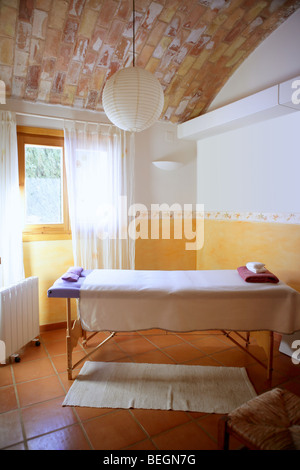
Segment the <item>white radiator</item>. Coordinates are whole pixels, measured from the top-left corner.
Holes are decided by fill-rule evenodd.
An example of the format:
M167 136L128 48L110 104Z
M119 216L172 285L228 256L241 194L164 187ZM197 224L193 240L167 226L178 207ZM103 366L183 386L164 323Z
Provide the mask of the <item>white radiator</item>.
M38 277L29 277L16 284L0 289L0 363L4 363L12 355L18 351L29 342L39 335L39 302Z

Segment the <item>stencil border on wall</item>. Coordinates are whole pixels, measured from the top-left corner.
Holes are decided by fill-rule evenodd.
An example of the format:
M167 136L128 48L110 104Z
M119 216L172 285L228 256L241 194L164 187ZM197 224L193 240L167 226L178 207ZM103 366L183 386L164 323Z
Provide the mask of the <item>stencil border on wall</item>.
M256 212L248 211L250 212L230 211L206 211L202 212L201 210L197 211L178 211L174 210L166 211L165 210L161 211L141 210L135 215L140 219L152 219L154 218L163 219L167 218L176 219L184 218L189 219L201 219L210 220L231 221L254 222L276 223L289 224L300 224L300 213L293 212L289 213L276 213Z
M214 220L219 220L251 222L281 223L286 224L300 224L300 213L276 213L254 212L249 212L227 211L205 211L205 219Z

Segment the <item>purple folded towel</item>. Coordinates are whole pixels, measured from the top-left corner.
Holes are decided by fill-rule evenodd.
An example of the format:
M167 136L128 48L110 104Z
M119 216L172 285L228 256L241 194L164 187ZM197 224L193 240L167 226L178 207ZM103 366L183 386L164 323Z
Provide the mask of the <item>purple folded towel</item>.
M79 278L83 270L83 268L79 267L72 267L68 269L68 270L62 277L62 279L71 282L76 282Z
M63 280L71 282L74 282L78 281L79 277L79 276L75 274L70 272L66 272L62 277Z
M77 275L80 276L83 270L83 268L81 267L70 267L67 272L69 272Z
M249 270L246 266L242 266L237 268L237 271L244 281L251 283L277 283L280 281L279 280L274 274L267 270L265 272L259 273L254 273Z

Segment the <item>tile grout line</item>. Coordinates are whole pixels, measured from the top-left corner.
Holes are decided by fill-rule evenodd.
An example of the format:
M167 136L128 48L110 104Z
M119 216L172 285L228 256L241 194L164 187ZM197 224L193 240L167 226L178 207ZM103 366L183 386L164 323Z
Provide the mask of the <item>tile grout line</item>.
M177 346L176 344L167 346L163 349L157 345L147 338L144 339L146 339L152 344L157 347L155 348L165 355L170 359L176 364L183 364L189 361L179 362L174 358L167 353L166 350L169 348ZM188 341L182 339L180 336L176 335L178 337L185 343L192 347L201 353L201 356L196 356L198 357L194 359L208 357L208 354L205 353L198 348L193 346L193 344L188 342Z
M146 435L146 439L148 438L151 443L155 448L156 450L160 450L159 449L149 434L143 426L135 416L129 408L128 411L129 413L138 425L143 431ZM164 354L170 359L174 361L174 359L166 353L158 346L142 334L139 334L142 338L147 340L149 342L154 346L154 350L158 350ZM139 355L137 354L132 356L122 349L122 347L119 342L114 343L123 354L127 357L134 363L134 356ZM142 440L124 448L123 450L129 449L133 446L139 443L144 441L145 439ZM184 343L192 346L194 345L190 343L177 335ZM82 423L75 409L72 409L80 423ZM85 352L84 348L80 342L78 342L82 350ZM199 426L203 431L205 431L209 438L212 438L204 429ZM190 421L196 421L188 414ZM179 425L171 429L176 429ZM92 418L88 421L95 419L96 418ZM159 435L164 433L164 432L157 434ZM197 349L199 352L199 348L194 348ZM176 360L175 363L179 363ZM202 354L204 352L200 351ZM88 438L88 442L90 442L89 440ZM145 353L138 353L143 354Z
M34 436L33 438L27 439L26 433L24 425L22 418L22 410L33 405L27 405L23 407L20 406L20 400L18 395L16 378L14 372L12 363L9 366L11 371L12 379L12 384L14 388L18 409L8 411L16 411L18 410L21 423L22 432L24 440L10 445L4 448L8 449L17 445L24 444L24 446L27 450L28 446L27 442L39 436ZM78 415L76 410L72 407L73 412L79 422L71 424L40 435L41 436L46 436L47 434L51 434L62 429L66 429L78 424L82 426L85 432L83 423L100 417L93 417L87 420L82 421ZM66 394L66 389L62 380L62 374L58 372L54 364L47 348L43 341L43 346L52 365L54 373L57 377L62 387L62 389ZM201 425L201 420L205 417L195 418L189 415L190 420L195 422L198 427L207 434L207 435L215 444L216 439L211 436ZM141 440L136 443L137 444L142 442L146 439L149 439L153 446L157 449L157 447L150 436L139 421L134 417L139 426L141 427L148 438ZM169 357L164 350L159 347L153 343L149 338L144 336L140 334L140 338L141 336L155 346L155 350L157 350L161 352L165 355ZM180 337L181 341L190 345L199 350L198 348L188 341ZM134 356L131 356L125 353L128 358L134 362ZM217 352L213 352L215 353L206 354L202 357L210 357ZM155 437L165 433L171 429L158 433ZM118 342L113 344L117 345L119 350L123 351ZM29 381L19 382L22 383L26 383L35 380L40 380L38 379L32 379ZM38 403L44 403L53 399L51 398ZM123 449L129 449L135 445L133 444ZM81 348L85 353L85 350L79 342ZM172 430L182 425L176 425ZM84 434L87 441L89 443L88 437ZM285 380L283 384L289 381L290 380ZM130 409L129 414L133 415ZM221 366L225 364L220 363ZM108 412L112 414L112 411ZM145 354L143 353L137 353L140 354ZM171 358L173 361L175 360ZM34 361L38 359L34 359ZM299 375L298 378L299 381Z
M202 418L194 419L190 414L186 413L189 417L190 421L194 422L216 445L217 443L216 439L205 429L201 426L199 422ZM199 357L209 358L210 354L205 353L192 343L189 341L176 334L176 336L182 340L182 342L187 344L193 347L197 350L204 355ZM156 350L157 350L163 353L172 360L176 360L169 355L164 350L168 348L168 346L164 349L162 349L154 343L147 337L143 334L139 333L141 337L145 339L155 346ZM159 450L159 449L151 437L131 411L129 408L130 414L135 418L136 422L140 425L142 429L147 435L149 439L156 449ZM233 346L229 346L226 348L227 343L223 342L224 346L224 350L233 349ZM163 434L169 431L169 430L157 434L156 436ZM218 361L215 361L222 366L224 366L224 364ZM182 425L178 425L171 429L177 428ZM131 445L125 448L130 450ZM189 361L186 361L179 364L184 364ZM175 361L176 364L179 361Z
M187 361L179 362L174 358L170 355L169 355L167 351L168 349L169 348L177 346L176 344L167 346L165 348L161 348L161 347L157 345L147 337L145 336L141 333L139 333L141 337L142 337L152 344L155 348L155 350L157 350L166 356L176 364L185 364L191 360L189 358ZM202 358L209 358L214 360L219 364L224 367L225 367L224 363L223 363L212 357L212 354L216 354L216 352L212 353L206 353L200 349L192 343L191 343L187 340L184 339L180 336L176 334L175 336L177 336L183 343L188 345L192 347L201 353L201 356L196 356L195 360ZM141 353L139 353L132 356L128 354L127 354L134 363L134 356L145 354L145 352ZM226 347L220 352L227 351L230 349L234 349L236 347L232 346L227 348ZM124 351L121 346L119 346L119 343L114 343L120 347L118 348L121 349L123 353ZM226 345L225 341L223 344ZM151 353L151 351L148 352ZM181 344L180 342L179 345Z
M13 384L17 402L19 415L22 431L23 437L23 441L20 441L5 447L5 448L9 448L19 444L24 443L25 450L28 450L28 442L39 437L59 431L63 429L69 428L76 425L79 425L84 435L91 450L93 450L93 447L90 441L82 424L81 420L78 415L72 407L72 410L75 415L78 422L69 425L63 426L52 431L46 433L42 433L31 438L27 438L24 423L22 417L22 410L27 408L33 406L43 403L51 402L55 398L50 398L39 402L21 407L19 398L17 390L17 384L16 382L12 364L10 364L11 371L13 382ZM53 367L54 371L53 375L46 376L41 379L46 378L56 375L62 387L65 394L67 393L63 383L57 370L46 347L45 343L41 340L46 353ZM19 382L24 383L34 382L36 380L40 380L41 378L31 379L31 380ZM31 362L33 362L40 359L35 359ZM8 412L15 411L16 410L11 410Z
M71 407L72 411L75 416L77 420L81 430L91 450L94 450L91 442L85 430L81 420L77 412L74 407ZM67 391L62 381L59 373L57 370L49 352L44 341L42 343L44 347L56 375L64 391L66 397ZM69 427L74 425L74 424L69 426ZM61 428L59 429L63 429L65 428Z
M45 437L45 436L53 434L59 431L65 430L66 429L71 428L78 425L80 423L74 423L72 424L66 425L48 432L43 433L39 434L36 435L32 437L27 439L29 443L31 441L32 441L41 437ZM94 450L91 446L91 449L89 450Z
M184 343L188 345L201 352L202 355L203 353L203 356L207 356L210 354L208 354L202 350L196 345L190 341L182 337L178 334L174 333L174 336L178 337ZM233 349L234 347L235 346L228 347L230 346L226 347L228 348L224 347L224 350ZM174 345L165 346L167 347L165 349L177 346L175 343ZM145 337L148 341L155 345L151 340ZM160 350L162 349L158 346L155 346ZM228 343L223 342L224 345ZM207 335L210 336L214 336L212 335ZM216 334L215 336L217 336Z
M163 349L148 338L145 334L141 332L137 332L139 336L149 342L154 348L160 352L165 355L176 364L183 364L189 361L179 362L167 353L167 349L177 345L176 344L167 346ZM180 336L180 335L173 332L169 332L180 339L182 343L186 344L192 347L197 351L201 352L201 356L196 358L206 357L211 358L211 353L207 353L202 350L196 345ZM127 353L118 342L113 343L119 348L121 352L125 354L125 357L129 357L134 363L134 356L141 354L145 354L145 352L132 355ZM220 340L224 344L224 348L221 352L229 350L234 348L234 346L227 346L226 348L227 343ZM216 362L224 366L222 362L216 360ZM217 334L213 335L211 334L206 335L207 336L217 336ZM151 351L148 352L151 353Z
M146 435L152 444L155 448L157 450L159 450L155 443L153 442L151 437L150 435L144 427L139 421L134 414L135 413L132 413L131 409L128 409L129 413L134 420ZM140 442L142 442L146 439L142 439L144 440L138 441L130 446L126 446L124 449L124 450L128 449L134 445L135 445Z
M29 405L21 407L17 389L17 383L15 379L15 376L12 364L10 364L13 382L14 387L17 401L19 414L20 418L21 426L24 439L24 444L25 450L28 450L28 441L29 441L37 437L38 436L34 436L34 438L27 438L24 422L23 421L22 410L40 403L45 403L51 401L53 398ZM41 338L40 337L41 346L42 344L48 357L54 369L54 375L57 373L48 351L46 348L45 344ZM52 376L52 374L47 376L43 377L20 382L20 384L32 382L36 380L40 380L42 378L47 378ZM40 359L35 359L31 361L30 362L38 361ZM63 385L60 380L61 385L63 386ZM47 434L51 434L49 433L45 433L45 435ZM65 390L64 386L63 390ZM13 446L8 446L11 447Z
M132 363L134 363L134 356L132 356L122 349L122 348L119 343L120 342L114 342L113 344L119 349L122 354L124 354L124 358L129 358ZM141 424L135 417L132 413L130 413L131 415L139 426L147 435L151 443L157 448L153 442L152 442L151 438ZM101 418L101 416L96 416L84 421L91 421L98 418ZM105 414L105 415L117 412L119 409L117 408L113 410ZM77 411L75 415L79 417L78 418L83 427L84 432L86 435L86 432L80 418L77 414ZM79 343L81 348L85 353L86 355L85 349L81 343L82 342L77 342ZM130 446L129 446L124 449L131 447L139 442L142 442L144 439L142 441L138 441ZM90 443L92 449L94 448L93 447L89 440L87 435L88 442ZM95 351L95 353L96 353L100 351ZM110 362L115 362L113 361L107 361ZM74 408L73 411L75 411ZM93 353L91 356L92 357Z
M196 420L197 419L193 419L193 420L198 427L204 432L205 432L208 437L215 443L217 444L217 440L203 427L200 425L199 421L201 421L206 416L203 416L199 418Z
M111 360L113 361L107 360L102 362L118 362L121 360L119 359L129 358L131 362L135 363L134 362L133 357L121 348L121 347L118 342L115 342L110 344L114 344L120 351L120 352L125 355L123 356L117 360ZM100 353L98 352L102 349L100 347L100 349L91 354L90 358L91 357L92 359L93 354ZM82 345L80 346L84 349Z
M20 403L19 394L18 395L17 384L15 378L15 376L12 364L10 363L11 372L13 383L16 399L17 403L19 419L20 421L23 438L22 444L23 442L25 450L28 450L27 438L26 433L25 426L23 421L22 410Z

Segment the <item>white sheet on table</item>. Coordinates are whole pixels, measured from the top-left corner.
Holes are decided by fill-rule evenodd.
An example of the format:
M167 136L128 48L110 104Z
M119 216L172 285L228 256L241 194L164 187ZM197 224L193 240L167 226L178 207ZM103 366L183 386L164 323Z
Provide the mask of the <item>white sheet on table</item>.
M247 283L241 278L236 270L153 271L133 270L92 270L81 287L79 304L82 327L88 331L134 331L152 328L159 328L172 331L183 331L223 329L240 331L269 330L287 334L300 330L300 294L282 282L277 284L265 283Z

